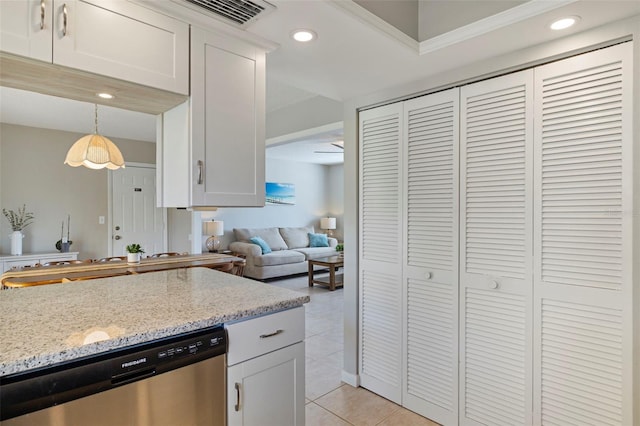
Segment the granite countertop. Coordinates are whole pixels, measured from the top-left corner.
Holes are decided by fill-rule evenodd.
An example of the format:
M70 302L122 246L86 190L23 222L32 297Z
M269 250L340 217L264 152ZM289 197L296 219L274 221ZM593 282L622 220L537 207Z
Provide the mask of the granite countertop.
M309 301L308 295L284 289L206 268L188 268L126 276L0 291L0 376L21 372L165 337L299 306Z

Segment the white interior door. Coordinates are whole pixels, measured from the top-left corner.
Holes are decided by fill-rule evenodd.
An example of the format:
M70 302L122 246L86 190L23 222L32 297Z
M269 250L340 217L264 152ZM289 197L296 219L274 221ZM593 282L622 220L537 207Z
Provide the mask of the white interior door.
M527 70L465 86L461 89L460 176L460 315L460 425L530 425L532 404L532 198L532 135L533 71Z
M609 425L638 425L640 420L633 418L633 312L632 205L633 193L632 82L633 50L630 42L536 68L535 193L534 343L536 348L534 361L534 424L551 425L586 424Z
M360 112L360 176L361 180L360 197L360 340L360 376L362 386L397 403L401 403L402 391L401 381L402 311L402 190L401 146L402 142L402 104L398 103Z
M126 244L139 243L148 254L166 251L166 209L156 207L156 171L154 167L144 166L128 166L124 169L120 169L111 173L112 181L112 217L111 221L112 229L112 245L111 256L124 256Z
M458 169L459 89L456 88L404 102L404 120L406 144L403 148L404 160L405 215L404 274L403 303L404 383L402 404L406 407L444 425L458 424Z

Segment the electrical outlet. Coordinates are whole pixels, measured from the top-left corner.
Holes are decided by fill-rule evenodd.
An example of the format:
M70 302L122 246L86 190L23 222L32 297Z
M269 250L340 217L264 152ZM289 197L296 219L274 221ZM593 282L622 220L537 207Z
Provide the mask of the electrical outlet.
M99 224L103 225L104 223L105 225L105 216L99 216Z

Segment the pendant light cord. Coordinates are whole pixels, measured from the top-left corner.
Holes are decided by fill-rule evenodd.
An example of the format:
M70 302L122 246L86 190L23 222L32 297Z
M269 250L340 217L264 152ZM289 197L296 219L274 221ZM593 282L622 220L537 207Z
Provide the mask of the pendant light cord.
M97 136L98 132L98 107L96 103L95 105L95 133Z

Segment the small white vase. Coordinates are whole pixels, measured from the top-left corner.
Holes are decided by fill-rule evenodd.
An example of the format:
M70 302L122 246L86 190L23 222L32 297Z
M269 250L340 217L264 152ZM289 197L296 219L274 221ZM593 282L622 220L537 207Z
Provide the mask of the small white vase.
M22 244L24 236L24 234L20 231L13 231L11 235L9 237L11 240L11 255L22 255Z
M130 263L135 264L140 263L141 253L127 253L127 259L128 263Z

